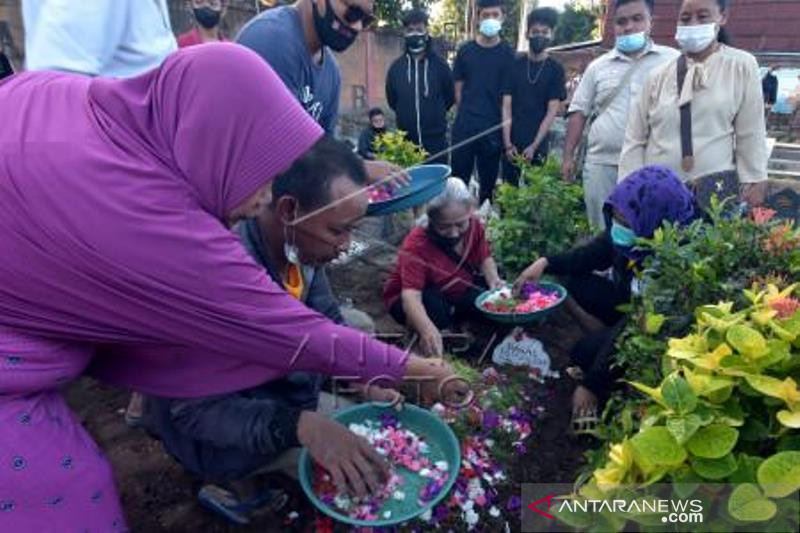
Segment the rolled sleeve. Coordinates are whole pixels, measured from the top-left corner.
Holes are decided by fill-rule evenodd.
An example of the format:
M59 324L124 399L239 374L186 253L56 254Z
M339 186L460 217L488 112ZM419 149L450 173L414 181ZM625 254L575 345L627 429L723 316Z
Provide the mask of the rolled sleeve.
M579 83L572 97L570 105L568 109L568 113L579 112L588 118L592 111L596 94L595 63L592 63L586 70Z

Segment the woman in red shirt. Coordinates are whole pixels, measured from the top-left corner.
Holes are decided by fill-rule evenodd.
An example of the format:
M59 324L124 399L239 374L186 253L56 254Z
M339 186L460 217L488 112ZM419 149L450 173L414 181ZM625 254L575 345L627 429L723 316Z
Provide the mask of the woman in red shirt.
M419 335L422 351L427 355L441 355L443 351L442 330L451 329L456 316L474 310L474 298L488 287L501 287L503 283L498 274L496 264L492 257L482 224L474 215L475 203L463 181L457 178L449 178L442 194L432 200L427 209L427 223L413 229L405 239L398 254L397 266L384 286L384 302L391 315L400 323L408 325Z
M193 15L197 24L194 28L180 35L177 40L180 48L211 42L216 42L227 41L220 31L219 26L227 8L228 0L191 0L191 4Z

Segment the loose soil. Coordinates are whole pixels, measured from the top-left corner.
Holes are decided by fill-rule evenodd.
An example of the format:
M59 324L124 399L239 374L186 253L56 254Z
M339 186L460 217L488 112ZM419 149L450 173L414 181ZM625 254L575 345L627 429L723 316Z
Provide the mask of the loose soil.
M107 453L112 463L129 526L134 532L217 532L314 531L313 511L303 498L302 493L289 482L283 481L292 498L285 511L275 515L265 515L248 527L231 527L198 505L195 497L198 485L164 450L159 442L140 429L131 429L124 423L123 412L129 396L126 391L108 387L88 378L83 378L68 389L68 400L88 429ZM555 392L546 405L546 415L540 422L528 444L527 454L511 477L515 483L572 482L582 463L582 454L589 443L571 438L568 433L570 414L569 406L573 384L563 371L568 362L568 350L581 333L564 315L555 315L546 325L538 327L532 331L545 345L555 368L561 370L561 377L553 385ZM333 290L342 301L349 299L357 307L373 317L379 332L403 332L385 312L381 300L382 284L394 260L391 250L368 251L363 257L329 269ZM299 518L287 524L286 514L293 509L301 514ZM519 530L519 524L510 524L513 530Z

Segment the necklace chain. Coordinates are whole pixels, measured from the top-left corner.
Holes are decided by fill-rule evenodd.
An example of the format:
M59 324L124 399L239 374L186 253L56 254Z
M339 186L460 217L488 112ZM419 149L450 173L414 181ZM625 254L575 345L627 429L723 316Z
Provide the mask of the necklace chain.
M534 79L531 81L531 62L529 59L527 62L527 76L528 82L532 85L536 85L541 75L545 65L548 59L544 59L541 63Z

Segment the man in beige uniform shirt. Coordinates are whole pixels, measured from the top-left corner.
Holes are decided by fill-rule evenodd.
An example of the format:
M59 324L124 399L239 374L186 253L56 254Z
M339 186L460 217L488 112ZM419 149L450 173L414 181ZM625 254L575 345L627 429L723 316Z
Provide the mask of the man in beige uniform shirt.
M576 147L579 142L587 120L597 114L589 133L587 152L582 175L587 213L590 223L599 230L605 227L602 209L604 202L617 183L618 163L626 128L630 105L638 95L647 74L653 69L680 55L675 49L654 44L650 38L652 15L652 0L617 0L613 5L614 12L613 16L616 39L615 49L598 58L588 66L573 96L568 112L570 116L567 129L562 170L565 181L573 179ZM626 78L626 72L631 68L635 70ZM619 83L627 84L617 91Z

